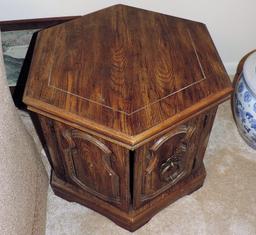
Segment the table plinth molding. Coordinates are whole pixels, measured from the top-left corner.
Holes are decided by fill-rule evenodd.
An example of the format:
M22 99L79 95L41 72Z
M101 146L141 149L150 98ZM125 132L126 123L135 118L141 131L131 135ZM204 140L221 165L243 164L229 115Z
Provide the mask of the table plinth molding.
M174 202L180 198L193 192L200 188L203 184L206 174L204 164L202 164L200 168L194 173L190 175L190 176L179 182L174 186L162 194L151 201L138 210L129 209L129 212L125 212L96 197L92 197L89 193L83 191L74 185L68 183L60 179L52 171L51 182L51 186L55 194L60 197L71 202L76 202L96 211L101 214L107 217L114 222L120 226L132 232L136 230L145 224L156 214L162 209Z

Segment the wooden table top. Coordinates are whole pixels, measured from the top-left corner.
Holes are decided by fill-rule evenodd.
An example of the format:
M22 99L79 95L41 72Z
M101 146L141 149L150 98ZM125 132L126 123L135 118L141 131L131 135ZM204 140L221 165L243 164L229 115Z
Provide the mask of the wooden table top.
M196 22L122 5L116 5L59 25L42 30L38 34L29 75L23 99L30 109L50 117L88 129L131 146L135 145L211 106L219 103L226 99L232 91L231 83L205 25L201 23Z

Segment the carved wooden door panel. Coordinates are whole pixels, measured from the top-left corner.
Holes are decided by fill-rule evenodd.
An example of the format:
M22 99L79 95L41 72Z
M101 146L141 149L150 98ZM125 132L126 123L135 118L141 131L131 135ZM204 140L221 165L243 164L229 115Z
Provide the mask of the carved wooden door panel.
M133 202L136 209L159 195L190 174L194 161L195 145L193 142L195 139L196 127L194 122L190 122L180 126L157 139L141 147L135 151L135 167L134 194Z
M72 128L68 128L63 125L57 124L56 125L58 140L61 144L65 163L66 177L69 182L97 197L101 199L112 203L120 208L128 210L129 204L129 156L128 158L129 151L119 146L113 145L99 138L97 138L89 134Z

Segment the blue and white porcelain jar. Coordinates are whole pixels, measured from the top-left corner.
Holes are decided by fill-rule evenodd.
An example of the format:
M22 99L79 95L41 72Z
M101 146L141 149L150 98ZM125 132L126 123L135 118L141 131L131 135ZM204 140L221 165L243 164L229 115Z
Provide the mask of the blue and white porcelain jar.
M252 53L246 60L243 67L243 71L240 76L236 84L235 88L235 92L233 98L233 104L234 114L239 132L248 145L255 149L256 149L256 53Z

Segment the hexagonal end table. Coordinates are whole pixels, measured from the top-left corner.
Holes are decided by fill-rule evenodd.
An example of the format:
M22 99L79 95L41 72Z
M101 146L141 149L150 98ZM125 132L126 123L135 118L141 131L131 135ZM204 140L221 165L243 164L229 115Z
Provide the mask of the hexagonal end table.
M122 5L116 5L59 25L42 30L38 33L23 100L31 111L37 114L48 150L48 155L52 168L51 186L56 194L68 200L78 202L101 213L128 230L134 231L144 224L156 213L179 198L192 192L202 186L205 176L203 158L218 104L229 98L232 89L230 81L205 25L201 23Z

